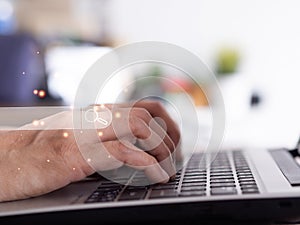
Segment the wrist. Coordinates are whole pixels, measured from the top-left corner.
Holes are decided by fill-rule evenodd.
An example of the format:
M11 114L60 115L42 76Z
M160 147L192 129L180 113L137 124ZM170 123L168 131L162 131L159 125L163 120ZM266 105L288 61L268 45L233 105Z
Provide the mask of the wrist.
M0 202L7 201L15 199L14 198L15 193L12 192L13 188L13 180L17 179L17 173L20 172L20 168L16 167L14 162L12 162L13 156L10 156L14 154L15 150L2 148L0 150L0 178L1 176L0 185ZM12 177L16 179L11 179Z

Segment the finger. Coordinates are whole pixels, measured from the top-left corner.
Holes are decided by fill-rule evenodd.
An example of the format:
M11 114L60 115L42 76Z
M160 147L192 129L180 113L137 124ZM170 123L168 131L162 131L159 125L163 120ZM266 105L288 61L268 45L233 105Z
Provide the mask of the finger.
M156 159L142 150L138 148L129 142L125 143L126 142L114 141L113 144L114 147L109 150L112 155L118 160L131 167L135 169L144 171L145 175L148 177L151 182L158 183L163 183L168 182L169 178L169 176L166 171L162 168Z
M114 119L111 126L101 130L101 141L106 142L104 141L125 140L129 141L138 138L140 146L159 161L164 169L166 170L170 177L174 177L176 171L172 156L169 148L156 132L151 129L143 120L133 114L130 109L120 108L122 109L118 110L119 116Z
M158 117L162 119L166 125L166 129L167 131L168 137L170 137L175 147L174 148L172 152L174 153L175 151L174 157L177 161L181 161L183 158L181 146L181 137L179 129L176 123L175 122L169 115L161 103L157 101L142 100L135 103L134 104L135 107L140 107L145 109L150 113L152 117Z
M139 108L134 107L132 108L127 108L131 111L129 112L132 113L136 116L139 117L145 121L163 140L171 151L172 153L175 149L175 145L173 141L170 137L167 132L167 126L163 119L159 117L157 117L153 118L152 116L146 109L138 107ZM112 114L116 115L118 112L120 116L121 115L120 110L120 106L125 107L125 105L126 104L122 105L116 104L118 105L105 105L105 107L110 108Z
M110 145L106 143L124 143L121 145L125 146L130 149L135 146L126 139L122 138L118 139L115 135L111 140L107 141L108 138L106 137L106 141L96 143L90 140L93 140L89 137L92 136L93 130L88 130L83 133L77 137L77 143L79 146L80 150L84 157L92 166L96 170L103 170L106 168L113 169L121 166L118 161L114 160L106 150L108 145ZM166 171L169 179L170 176L173 180L176 170L172 158L171 153L168 148L158 135L157 135L152 131L149 128L144 122L137 118L140 122L135 122L135 127L140 127L137 129L133 129L139 132L135 132L136 137L145 138L149 135L156 138L145 139L144 145L149 147L155 142L161 143L153 150L149 151L149 154L145 152L143 155L148 155L150 156L160 163L161 167ZM113 156L117 153L111 150L111 153ZM132 165L140 165L137 161ZM156 165L152 170L157 170ZM113 149L119 149L114 147ZM105 133L104 136L107 136Z
M164 129L158 124L146 110L141 108L137 109L133 108L118 108L112 107L111 112L114 116L112 121L112 125L98 131L100 140L104 142L108 141L121 140L127 140L132 143L135 143L134 139L139 138L139 143L141 148L146 151L157 159L162 167L168 174L172 179L175 177L176 171L175 165L171 151L174 151L175 147L170 137L166 133ZM90 140L93 135L89 135L85 140ZM97 113L99 111L93 111ZM85 130L84 133L88 133Z
M135 169L144 171L145 175L148 177L151 182L156 183L164 183L169 181L169 177L166 171L161 167L156 159L142 150L138 148L129 142L116 140L100 143L88 143L81 147L81 152L83 157L88 164L96 171L104 171L109 170L116 169L124 165L124 164Z
M179 142L180 138L180 133L179 129L177 125L169 115L161 103L157 101L148 101L144 100L135 103L134 106L137 107L145 108L152 116L153 117L159 117L163 119L167 126L167 132L173 141L176 147Z
M169 115L161 103L157 101L142 100L134 103L130 103L112 104L105 104L105 106L111 109L114 108L126 108L131 107L143 108L147 110L151 115L153 117L158 117L162 119L166 124L167 128L167 133L170 137L175 145L176 148L180 141L180 133L179 129L177 125L174 121Z
M175 149L175 145L173 141L169 136L166 131L166 126L163 125L164 121L160 121L159 119L161 118L153 118L147 110L143 108L132 108L131 111L134 115L140 118L147 123L150 128L162 138L164 142L168 147L171 152L173 152ZM160 122L162 125L162 126L158 123Z
M115 152L117 148L116 144L113 144L117 141L108 141L110 142L98 143L87 143L81 146L80 147L80 151L84 158L87 163L96 171L100 171L111 170L116 169L120 167L124 164L122 160L118 160L113 156L117 154Z
M163 168L169 175L172 179L174 178L176 171L172 155L168 147L158 134L155 133L144 121L137 117L135 122L134 123L134 127L138 127L135 132L135 135L139 136L140 132L142 135L146 133L150 133L151 134L147 137L145 136L141 136L138 141L139 146L140 146L150 154L155 157Z

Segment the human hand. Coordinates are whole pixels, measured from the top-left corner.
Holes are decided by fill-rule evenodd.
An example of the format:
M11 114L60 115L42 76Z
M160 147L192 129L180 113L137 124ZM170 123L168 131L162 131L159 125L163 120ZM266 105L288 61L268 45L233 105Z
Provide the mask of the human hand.
M44 129L34 130L28 130L26 126L17 131L9 131L0 134L1 143L0 148L0 170L1 178L6 182L0 182L0 201L16 200L40 195L63 187L72 182L80 180L97 171L119 168L124 164L143 171L152 182L166 182L176 173L172 155L180 142L180 137L178 128L160 104L156 102L141 101L136 103L133 107L129 104L107 105L113 112L119 112L122 116L118 118L113 118L113 122L119 119L120 129L115 129L112 125L100 130L101 134L97 139L91 138L93 130L84 130L79 141L75 138L76 130L70 129L59 130L47 129L57 125L69 127L72 122L72 112L63 112L44 119ZM132 135L142 141L137 147L131 140ZM164 125L157 124L153 117L159 117L164 121ZM92 158L86 158L82 151L90 153ZM124 122L128 124L130 129L123 128ZM141 147L154 147L145 151ZM99 149L99 143L105 147Z

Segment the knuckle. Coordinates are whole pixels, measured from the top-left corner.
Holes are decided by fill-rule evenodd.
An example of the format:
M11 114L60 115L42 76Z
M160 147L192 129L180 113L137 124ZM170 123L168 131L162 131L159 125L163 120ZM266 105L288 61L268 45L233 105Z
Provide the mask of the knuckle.
M142 120L136 117L132 117L131 120L130 125L132 134L138 138L142 138L143 139L148 137L149 135L147 131L148 131L147 127L145 125Z
M156 159L152 156L149 155L145 158L146 164L151 165L157 164L158 163Z
M149 120L152 116L150 114L145 108L133 108L132 111L134 115L144 118Z
M128 148L126 148L126 146L120 141L114 141L111 146L113 150L107 152L112 155L115 158L120 161L124 162L125 161L124 157L127 155L125 153L127 152Z
M117 141L113 144L115 144L115 148L119 150L121 153L125 151L127 149L125 145L120 141Z
M139 134L140 128L139 122L140 124L140 122L136 116L131 115L129 118L129 122L131 131L134 136L135 134L135 136Z
M181 135L179 129L175 129L174 132L175 140L173 140L177 142L173 144L177 145L180 141L181 137Z
M167 147L165 151L161 151L160 153L162 158L164 158L164 159L170 156L171 154L170 150L169 150Z
M152 154L160 158L161 159L165 159L169 157L170 155L171 157L171 152L167 146L163 144L164 145L163 148L158 148L154 150L151 151ZM161 145L162 147L162 144Z
M149 101L149 103L148 103L150 106L152 108L160 111L163 110L164 107L163 106L161 102L157 101Z
M78 147L76 142L74 141L62 139L59 141L55 141L53 145L53 148L56 153L58 153L65 158L67 158L71 155L73 155L79 151L79 147Z

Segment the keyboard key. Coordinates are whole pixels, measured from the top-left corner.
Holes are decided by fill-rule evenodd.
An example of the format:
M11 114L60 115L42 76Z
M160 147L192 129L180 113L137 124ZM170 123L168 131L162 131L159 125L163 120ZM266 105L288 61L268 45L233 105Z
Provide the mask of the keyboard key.
M144 198L147 192L147 191L145 188L144 190L140 189L138 190L125 190L121 195L119 198L120 201L127 200L139 200Z
M207 170L205 169L194 169L186 168L185 173L206 173Z
M233 175L226 175L222 176L215 176L211 177L211 180L224 179L233 179L234 178Z
M234 182L229 182L231 183L213 183L209 186L212 188L219 187L235 187L236 186Z
M244 189L248 189L257 188L257 185L255 184L253 185L240 185L242 190Z
M185 173L184 177L186 178L187 177L200 177L201 176L206 177L207 174L205 173L195 172L191 172L193 173Z
M253 181L239 181L240 185L256 185L256 183L253 179Z
M145 190L143 189L147 190L148 188L148 186L128 186L127 185L126 190L136 190L140 189Z
M252 173L250 172L237 172L238 177L239 176L248 175L252 175Z
M254 194L259 193L259 190L257 189L245 189L247 190L242 190L242 194Z
M253 175L236 175L238 176L238 179L253 178L254 178Z
M237 191L235 187L221 187L219 188L211 188L211 195L226 195L237 194Z
M250 172L250 168L247 166L235 166L237 171L241 171L246 172L244 171Z
M205 196L206 194L206 192L204 191L192 191L188 192L182 192L178 195L182 197L199 196Z
M230 178L228 179L211 179L210 183L212 184L217 183L234 183L234 178Z
M231 172L227 172L229 173L211 173L210 176L212 177L216 177L229 176L233 176L233 173Z
M206 180L205 182L201 182L189 183L184 183L183 182L182 187L199 187L200 186L201 187L206 186Z
M181 192L185 192L196 191L205 191L206 189L206 187L204 186L197 186L199 187L195 186L193 187L183 187L181 188Z
M169 189L176 189L177 187L177 185L175 184L165 184L163 185L156 185L151 188L154 190Z
M110 182L111 183L104 182L106 183L101 183L99 187L120 187L125 185L123 185L118 183Z
M117 185L113 186L107 185L103 185L99 186L96 190L97 191L103 191L101 192L106 191L112 191L123 190L121 189L126 186L122 185Z
M174 197L178 196L178 192L174 190L152 190L150 196L150 198L159 198Z
M183 182L184 181L197 179L196 180L198 179L199 180L206 180L207 178L207 176L203 176L201 175L199 176L184 176Z
M206 179L202 179L201 178L197 179L184 179L182 183L184 184L193 183L206 183Z
M94 192L93 192L91 196L86 200L86 203L99 202L103 202L114 201L114 200L116 197L118 193L118 191L114 191L104 192L100 191L96 191Z
M247 182L245 181L250 182L255 182L254 178L243 178L238 180L240 181L238 182Z
M103 196L99 198L98 197L97 202L107 202L114 201L115 197L111 196Z

